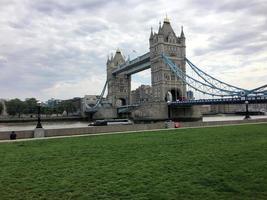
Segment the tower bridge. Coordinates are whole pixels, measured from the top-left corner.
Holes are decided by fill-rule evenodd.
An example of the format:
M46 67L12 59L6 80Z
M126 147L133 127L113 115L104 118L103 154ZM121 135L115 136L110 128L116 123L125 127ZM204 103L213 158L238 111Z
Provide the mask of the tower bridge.
M245 89L228 84L213 77L196 66L186 56L186 39L182 27L179 36L174 32L169 20L165 18L163 24L160 24L157 32L151 31L149 39L149 52L146 53L132 60L125 60L120 50L117 50L114 56L109 57L107 61L107 80L98 101L94 107L87 107L86 113L95 113L95 118L114 118L126 115L129 117L141 119L166 119L171 116L174 118L200 118L201 114L199 109L199 105L223 104L241 104L247 101L254 103L267 103L267 85L251 90ZM136 105L131 102L131 75L150 68L151 70L151 79L152 95L149 101ZM210 99L202 99L196 100L187 98L187 92L192 90L203 94L210 95ZM108 92L105 100L109 106L102 106L102 99L107 87ZM185 70L191 70L196 76L191 76Z
M123 73L128 76L145 70L151 68L150 55L150 53L148 52L143 55L138 57L135 59L131 61L127 61L124 63L118 66L118 69L115 69L112 73L113 76L115 76L121 73Z

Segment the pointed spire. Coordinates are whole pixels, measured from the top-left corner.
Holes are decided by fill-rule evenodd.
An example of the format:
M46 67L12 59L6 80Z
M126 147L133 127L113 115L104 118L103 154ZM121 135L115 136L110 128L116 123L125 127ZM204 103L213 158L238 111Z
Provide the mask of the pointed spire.
M151 27L151 29L150 40L153 36L153 27Z
M116 53L121 53L121 52L119 48L117 48Z
M181 26L181 33L180 37L183 38L185 37L184 34L183 30L183 26Z
M159 23L159 27L158 34L160 34L162 29L161 24L161 20Z
M166 12L166 16L164 20L164 23L170 23L170 21Z

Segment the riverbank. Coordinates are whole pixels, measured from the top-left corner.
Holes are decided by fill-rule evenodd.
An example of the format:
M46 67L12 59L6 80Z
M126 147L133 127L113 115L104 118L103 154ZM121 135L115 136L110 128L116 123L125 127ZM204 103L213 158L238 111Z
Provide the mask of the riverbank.
M86 121L86 119L82 117L78 116L73 116L65 117L59 116L61 117L46 117L42 116L42 121L46 122L57 121ZM11 123L28 122L33 122L37 121L37 118L35 117L11 117L9 118L0 118L0 123Z
M45 137L68 136L72 135L95 134L105 133L120 132L150 130L165 129L167 125L163 122L155 122L157 123L144 124L122 125L99 126L87 127L71 128L49 129L45 129ZM263 119L240 120L222 121L215 121L201 122L203 121L195 122L180 122L179 125L180 128L195 127L217 126L237 124L244 124L263 123L267 123L267 119L265 118ZM34 138L34 130L32 129L30 130L16 131L17 139ZM10 132L12 131L0 131L0 140L9 140Z

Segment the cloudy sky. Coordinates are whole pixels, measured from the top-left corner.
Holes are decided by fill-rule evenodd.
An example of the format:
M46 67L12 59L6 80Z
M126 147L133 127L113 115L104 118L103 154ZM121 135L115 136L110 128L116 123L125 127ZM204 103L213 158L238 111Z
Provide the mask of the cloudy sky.
M45 100L52 97L64 99L75 97L81 97L87 94L99 94L104 84L106 77L106 62L107 56L119 48L123 51L124 55L133 58L148 51L148 41L151 26L157 31L159 22L163 20L167 12L175 31L178 35L183 24L187 45L187 57L198 66L214 76L234 85L246 88L253 88L267 83L267 0L222 0L218 1L208 0L119 0L0 0L0 98L17 98L35 97L41 100ZM150 83L150 74L149 70L138 74L133 77L132 85L133 89L142 83Z

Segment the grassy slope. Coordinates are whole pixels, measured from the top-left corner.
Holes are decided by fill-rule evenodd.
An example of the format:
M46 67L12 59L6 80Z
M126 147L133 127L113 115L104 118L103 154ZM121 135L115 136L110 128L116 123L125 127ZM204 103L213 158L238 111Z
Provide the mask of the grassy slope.
M261 199L267 199L267 125L257 125L234 126L214 128L177 130L165 132L152 132L136 134L126 134L72 138L34 141L0 144L0 199L123 199Z

